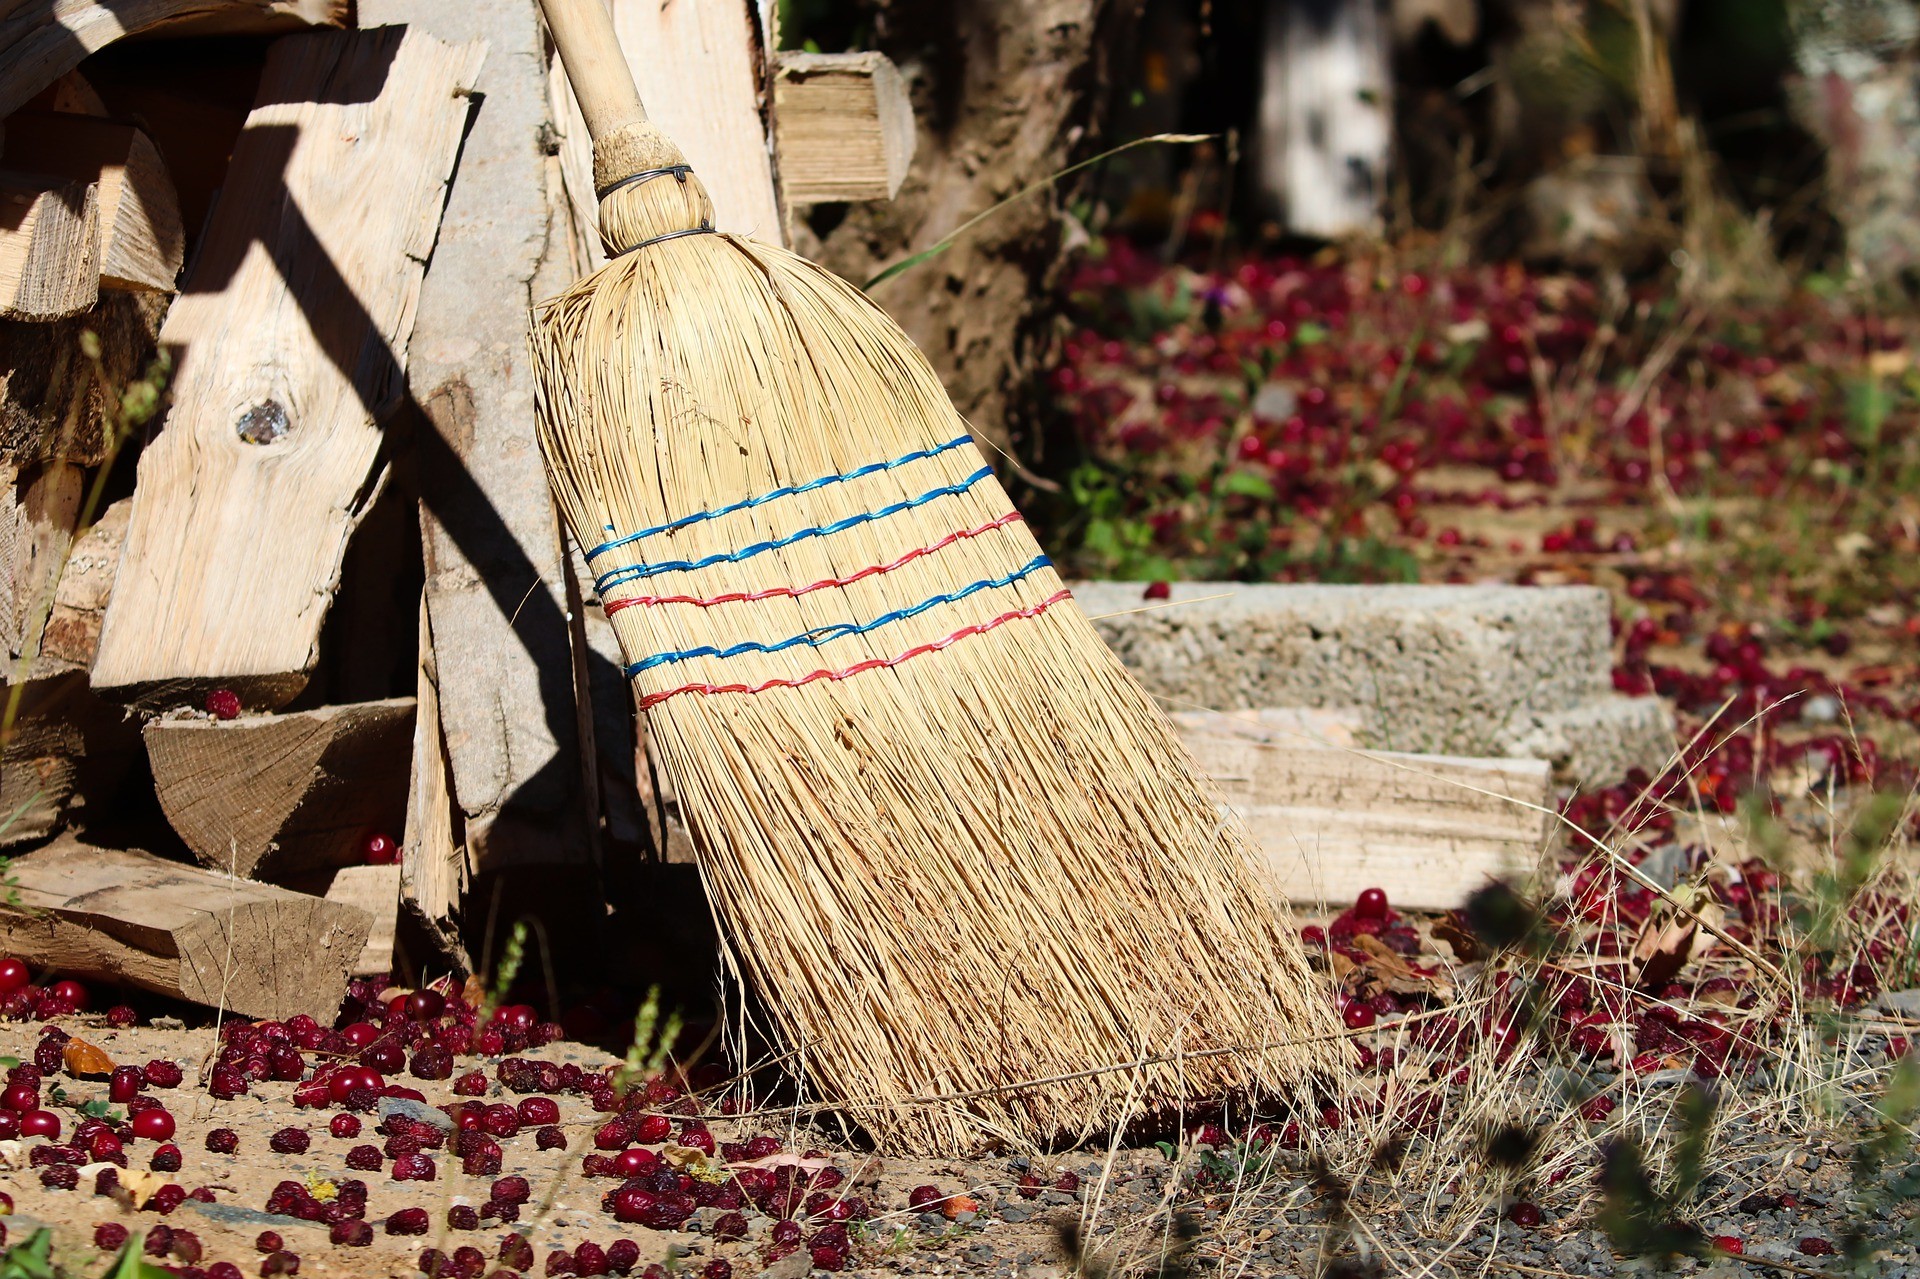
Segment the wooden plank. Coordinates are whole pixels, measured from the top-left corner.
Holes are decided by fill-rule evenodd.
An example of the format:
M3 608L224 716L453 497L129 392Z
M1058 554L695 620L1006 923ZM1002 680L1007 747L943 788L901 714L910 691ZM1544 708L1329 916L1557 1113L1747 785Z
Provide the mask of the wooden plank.
M100 232L98 186L89 182L65 182L30 174L0 173L0 318L34 321L55 320L82 312L94 305L99 293Z
M222 721L206 717L167 717L148 721L143 733L159 802L175 831L203 864L247 877L285 883L319 870L357 864L364 858L364 840L370 832L402 829L415 714L414 698L397 699Z
M83 806L89 798L103 799L113 792L138 751L137 735L117 707L106 704L89 692L84 675L72 673L47 679L30 679L24 684L10 736L0 746L0 846L12 846L46 837L59 829L71 811ZM11 698L11 689L0 683L0 706Z
M103 462L107 449L105 409L108 387L124 387L141 375L154 352L169 298L162 294L106 292L91 310L50 324L0 320L0 461L19 467L58 459L91 466ZM102 381L80 351L80 336L88 330L100 337Z
M101 287L169 292L174 289L183 261L185 238L173 185L154 143L139 129L118 122L55 112L21 111L9 118L0 162L12 170L98 184Z
M470 972L473 967L460 932L460 913L471 875L466 851L457 837L450 785L450 774L439 706L435 656L424 596L419 611L419 643L418 694L407 811L402 848L400 895L402 905L449 958Z
M1226 800L1245 817L1267 856L1278 891L1295 902L1350 903L1365 886L1382 886L1396 905L1421 909L1452 909L1489 880L1531 873L1550 834L1550 766L1544 761L1364 752L1321 744L1290 728L1201 711L1174 715L1189 750L1220 787Z
M399 21L449 40L486 39L492 51L478 83L483 102L466 139L434 259L422 290L409 368L409 385L427 420L418 437L428 627L455 826L475 874L514 864L582 864L590 859L574 681L574 640L560 567L560 532L534 435L533 381L525 357L526 315L533 301L571 281L564 227L553 226L542 141L552 136L545 49L536 7L525 0L365 0L360 22Z
M904 82L893 62L880 52L825 54L784 51L777 56L774 90L774 119L781 191L788 205L827 201L891 200L905 179L916 143L915 122Z
M662 3L658 0L613 0L611 7L619 39L652 120L678 144L712 196L717 228L785 244L784 218L776 196L767 118L766 61L759 20L750 0L708 0L700 4Z
M325 896L326 900L366 911L372 922L363 951L350 970L353 976L367 976L391 973L393 967L400 888L401 868L398 864L343 867L335 874Z
M0 902L0 948L29 962L69 974L124 984L253 1017L283 1019L303 1013L328 1022L337 1014L351 968L359 961L372 922L361 909L157 858L143 852L99 849L65 836L48 847L12 861L10 870L17 896L15 904Z
M409 335L484 47L446 44L415 28L293 36L275 44L203 247L162 331L162 343L180 352L166 425L140 458L132 518L94 669L95 686L124 699L163 702L217 683L232 687L255 705L285 705L306 683L349 538L371 501L384 436L377 422L401 401Z
M8 115L79 65L87 56L121 38L188 19L214 24L224 34L278 30L309 23L342 21L347 7L345 0L0 0L0 118Z

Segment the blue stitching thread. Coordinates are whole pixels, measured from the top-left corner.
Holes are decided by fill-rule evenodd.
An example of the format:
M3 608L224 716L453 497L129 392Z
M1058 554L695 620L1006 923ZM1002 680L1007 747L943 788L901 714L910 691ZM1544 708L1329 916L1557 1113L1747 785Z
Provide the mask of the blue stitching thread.
M660 653L626 666L625 675L632 677L654 668L699 657L731 658L751 653L774 653L802 644L816 647L829 641L864 634L893 623L911 618L938 606L955 603L981 591L1008 586L1051 564L1049 558L1042 554L1023 567L1000 578L977 581L956 591L928 599L914 606L888 613L865 623L838 623L773 643L745 642L725 648L709 646Z
M617 586L669 572L698 570L718 564L737 562L811 538L839 532L877 519L921 506L943 497L960 494L991 475L991 467L984 466L962 482L934 489L917 497L871 511L856 514L827 525L804 528L779 539L752 544L735 551L714 554L696 561L680 560L625 566L607 571L595 579L595 590L602 594Z
M934 457L971 442L971 436L964 434L937 447L907 454L891 460L869 464L849 472L822 477L803 484L781 488L722 507L698 512L606 542L584 553L589 561L604 553L647 537L675 530L769 502L882 471L894 469L916 461Z

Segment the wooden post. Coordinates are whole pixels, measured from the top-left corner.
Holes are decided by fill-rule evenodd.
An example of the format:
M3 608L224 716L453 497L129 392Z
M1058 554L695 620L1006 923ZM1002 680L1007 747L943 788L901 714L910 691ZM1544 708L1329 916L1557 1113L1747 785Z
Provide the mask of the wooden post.
M141 455L132 518L94 669L94 685L124 699L163 704L214 684L230 686L256 707L283 706L307 681L350 534L378 488L383 418L402 398L407 344L484 48L445 44L415 28L296 36L276 43L191 279L166 319L161 341L181 351L165 427Z
M1374 229L1384 196L1392 133L1391 84L1387 30L1378 0L1268 0L1263 36L1262 79L1258 112L1256 176L1262 194L1289 232L1331 239Z
M359 962L372 922L365 910L129 851L99 849L65 836L48 847L14 860L9 868L16 901L0 901L0 950L59 972L121 983L252 1017L282 1019L302 1012L328 1022L337 1014L350 970Z

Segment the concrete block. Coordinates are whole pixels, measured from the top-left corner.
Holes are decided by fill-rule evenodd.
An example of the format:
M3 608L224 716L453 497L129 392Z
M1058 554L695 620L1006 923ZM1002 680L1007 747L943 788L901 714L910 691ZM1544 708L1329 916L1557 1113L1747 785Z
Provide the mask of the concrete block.
M1238 710L1277 707L1359 707L1365 720L1364 744L1379 749L1437 754L1547 758L1556 764L1556 776L1590 785L1614 780L1632 764L1657 768L1671 747L1671 728L1664 707L1652 699L1621 699L1612 692L1608 601L1604 591L1594 587L1277 585L1206 582L1174 583L1169 601L1144 602L1140 583L1086 582L1073 586L1079 602L1111 647L1168 709Z

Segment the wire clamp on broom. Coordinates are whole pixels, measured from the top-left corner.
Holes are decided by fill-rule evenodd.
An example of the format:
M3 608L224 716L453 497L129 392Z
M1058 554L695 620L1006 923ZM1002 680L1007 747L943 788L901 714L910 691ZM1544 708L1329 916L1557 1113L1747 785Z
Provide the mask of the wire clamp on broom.
M641 184L661 176L674 176L683 186L692 170L690 164L681 163L638 172L614 182L604 188L596 190L596 198L602 200L619 191L628 187Z

